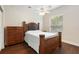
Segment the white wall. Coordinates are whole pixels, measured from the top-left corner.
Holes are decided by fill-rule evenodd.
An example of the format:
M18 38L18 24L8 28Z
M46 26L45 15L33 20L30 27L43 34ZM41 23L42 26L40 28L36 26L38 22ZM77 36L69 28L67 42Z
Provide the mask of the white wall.
M49 23L50 25L49 18L50 20L49 14L45 14L45 16L43 16L43 31L49 31L49 25L50 27Z
M63 31L62 40L65 42L75 45L79 46L79 6L62 6L62 7L55 9L51 11L51 15L50 13L47 18L44 18L44 20L47 19L45 20L50 20L48 21L50 22L45 25L49 25L49 27L48 27L50 31L50 26L51 26L50 23L51 17L57 15L63 15ZM46 23L42 24L44 25Z
M39 22L40 24L40 29L42 29L42 16L40 16L36 13L35 12L37 11L33 11L33 9L32 8L28 8L28 6L26 6L22 5L24 6L20 5L15 6L17 5L14 6L10 5L8 6L4 6L5 12L5 17L4 26L21 26L22 25L22 21L26 21L26 23L33 22Z
M68 6L66 11L65 11L63 25L63 37L64 41L68 42L69 43L73 43L71 44L78 45L79 47L79 6Z

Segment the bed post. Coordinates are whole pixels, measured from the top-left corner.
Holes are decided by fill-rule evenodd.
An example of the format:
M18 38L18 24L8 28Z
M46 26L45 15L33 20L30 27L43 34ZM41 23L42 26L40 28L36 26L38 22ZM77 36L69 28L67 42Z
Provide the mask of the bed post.
M46 49L45 48L45 35L40 35L40 41L39 52L40 54L44 54Z
M24 29L24 32L26 32L28 28L26 23L27 22L23 21L22 25Z
M38 31L39 29L39 22L38 24Z
M25 21L23 21L22 24L24 32L25 32Z
M59 38L59 48L61 48L62 44L61 35L63 34L60 32L58 32Z

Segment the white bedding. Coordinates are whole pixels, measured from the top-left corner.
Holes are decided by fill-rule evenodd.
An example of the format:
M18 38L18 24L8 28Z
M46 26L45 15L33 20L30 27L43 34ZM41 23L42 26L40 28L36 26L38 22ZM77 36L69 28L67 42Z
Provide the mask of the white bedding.
M40 42L39 35L44 34L45 36L45 38L49 38L54 37L58 35L58 33L55 33L43 32L39 30L34 30L30 31L27 31L25 34L25 39L24 37L25 42L27 42L29 46L33 48L38 54L39 52L39 47L40 43L38 42Z

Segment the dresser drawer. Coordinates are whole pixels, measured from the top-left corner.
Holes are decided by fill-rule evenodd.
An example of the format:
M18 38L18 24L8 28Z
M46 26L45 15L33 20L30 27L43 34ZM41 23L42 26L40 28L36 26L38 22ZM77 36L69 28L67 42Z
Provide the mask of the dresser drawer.
M9 26L10 27L6 27L5 30L5 41L6 45L13 45L24 41L23 38L24 38L23 31L23 27L19 27Z

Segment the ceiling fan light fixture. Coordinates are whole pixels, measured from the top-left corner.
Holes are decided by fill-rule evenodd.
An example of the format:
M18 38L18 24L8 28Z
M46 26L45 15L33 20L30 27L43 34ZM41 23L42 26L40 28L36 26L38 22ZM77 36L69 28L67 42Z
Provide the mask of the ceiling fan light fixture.
M38 14L44 16L45 14L45 12L41 12Z

